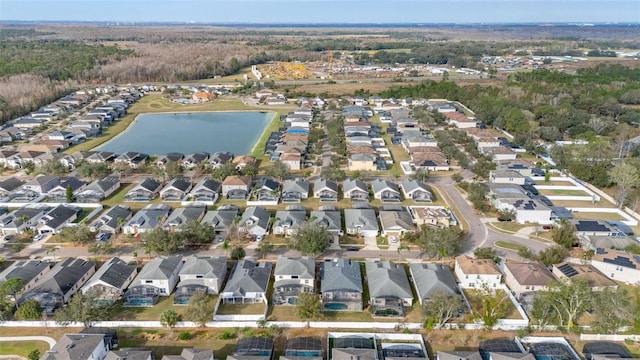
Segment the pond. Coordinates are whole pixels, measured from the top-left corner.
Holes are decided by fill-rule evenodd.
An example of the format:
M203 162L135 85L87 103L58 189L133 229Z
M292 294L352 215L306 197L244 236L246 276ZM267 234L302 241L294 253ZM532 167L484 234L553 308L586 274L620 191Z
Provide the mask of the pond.
M177 152L187 154L198 152L230 152L236 155L249 154L265 129L275 114L274 112L209 112L140 114L124 132L93 150L110 151L119 154L129 151L139 152L154 155L161 155L171 152Z

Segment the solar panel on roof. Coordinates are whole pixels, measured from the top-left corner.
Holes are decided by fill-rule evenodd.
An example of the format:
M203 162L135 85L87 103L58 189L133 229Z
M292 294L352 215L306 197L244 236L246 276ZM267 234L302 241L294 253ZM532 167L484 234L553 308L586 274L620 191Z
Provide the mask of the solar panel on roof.
M603 262L621 266L635 269L637 267L636 266L629 258L620 256L617 256L613 259L605 258L604 257Z
M565 275L565 276L570 277L577 275L579 273L569 264L565 264L557 268Z

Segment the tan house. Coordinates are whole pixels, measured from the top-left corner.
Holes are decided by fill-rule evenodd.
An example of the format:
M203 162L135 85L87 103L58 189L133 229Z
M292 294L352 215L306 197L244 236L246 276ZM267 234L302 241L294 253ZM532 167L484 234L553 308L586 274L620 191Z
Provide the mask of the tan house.
M415 207L411 206L410 210L413 217L413 221L419 226L424 225L433 226L437 226L439 227L444 226L448 227L456 224L456 221L452 217L450 213L445 208L441 207Z
M241 156L236 156L232 161L238 171L243 169L250 164L253 164L256 160L256 158L251 156L243 155L239 155Z
M523 263L519 262L506 262L504 266L505 283L511 290L517 298L526 293L538 291L546 291L550 283L556 280L552 273L548 270L546 266L540 263L536 262Z
M222 184L222 195L227 197L229 199L246 199L249 193L251 185L251 176L243 176L233 175L227 177Z
M294 154L290 153L291 154L285 154L281 155L279 159L280 161L288 166L290 170L299 170L303 167L301 167L302 155L298 154Z
M485 287L489 290L492 290L498 287L502 279L502 274L493 260L489 259L475 259L465 255L457 257L455 263L455 273L462 288L474 288L481 289Z
M351 155L348 161L348 171L376 171L377 169L376 163L377 157L373 155L363 154L354 154L356 155Z
M588 265L565 262L553 265L552 273L559 279L565 281L572 281L575 279L581 279L587 282L591 287L593 291L598 291L602 290L606 287L618 287L617 283L610 279L598 270L593 265Z

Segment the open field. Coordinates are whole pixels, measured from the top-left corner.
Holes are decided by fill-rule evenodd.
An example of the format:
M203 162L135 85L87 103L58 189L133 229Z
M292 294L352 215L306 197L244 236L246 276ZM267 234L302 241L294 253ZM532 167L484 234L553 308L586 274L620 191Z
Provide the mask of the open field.
M552 201L554 206L558 206L572 208L615 208L616 206L604 199L599 200L601 201L595 202L587 201L565 200L556 200Z
M610 220L619 220L621 221L626 219L617 213L599 212L572 212L574 218L580 220L601 220L605 221Z
M588 196L590 195L586 192L582 190L577 190L555 189L538 189L538 191L540 195L551 196Z

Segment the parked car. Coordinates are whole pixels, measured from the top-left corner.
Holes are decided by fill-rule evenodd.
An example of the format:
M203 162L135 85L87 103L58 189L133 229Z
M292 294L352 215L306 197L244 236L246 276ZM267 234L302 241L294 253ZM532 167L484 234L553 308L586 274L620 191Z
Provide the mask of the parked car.
M356 246L350 246L346 248L346 251L359 251L360 248Z
M34 236L33 241L36 242L41 240L44 239L45 235L43 234L38 234Z
M97 234L96 233L95 240L98 241L104 241L108 240L111 236L111 234L109 233L105 233L101 232Z

